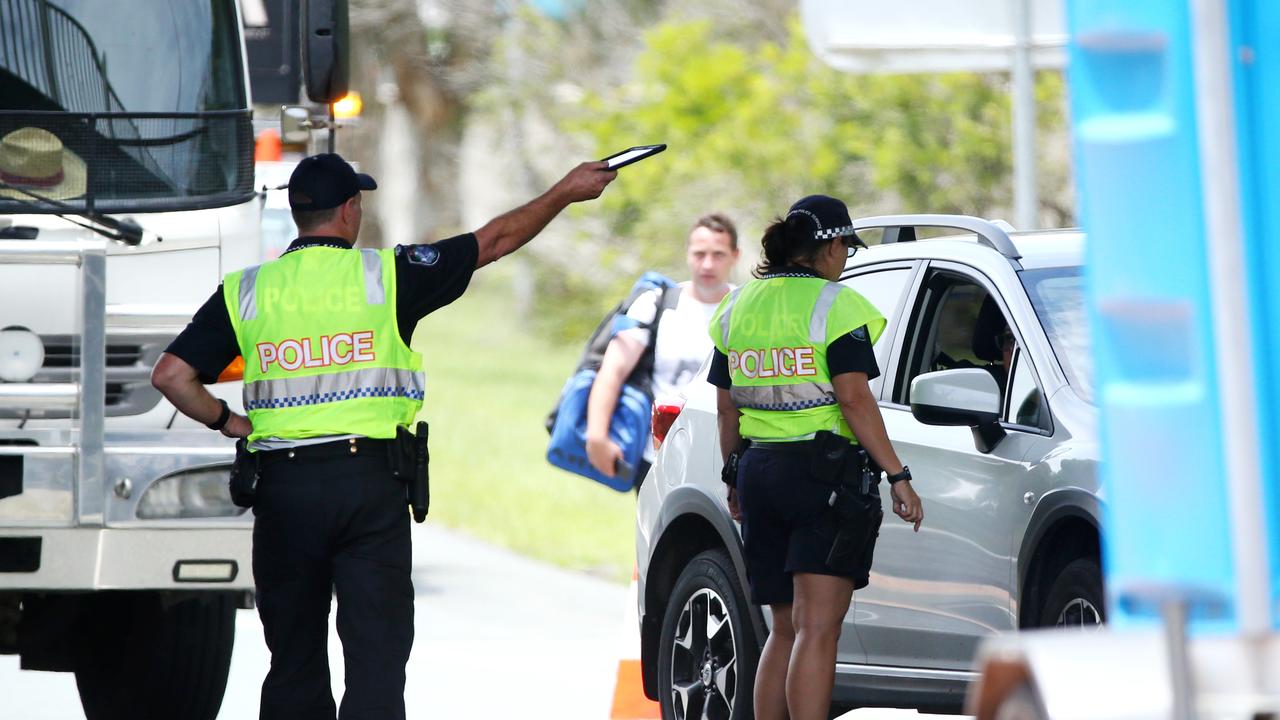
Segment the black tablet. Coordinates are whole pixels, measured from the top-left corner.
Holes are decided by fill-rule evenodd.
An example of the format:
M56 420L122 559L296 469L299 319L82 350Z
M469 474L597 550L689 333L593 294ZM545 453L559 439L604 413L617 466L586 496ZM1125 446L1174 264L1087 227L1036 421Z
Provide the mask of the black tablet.
M601 160L608 163L608 169L615 170L661 152L667 148L666 144L657 144L653 145L636 146L607 157Z

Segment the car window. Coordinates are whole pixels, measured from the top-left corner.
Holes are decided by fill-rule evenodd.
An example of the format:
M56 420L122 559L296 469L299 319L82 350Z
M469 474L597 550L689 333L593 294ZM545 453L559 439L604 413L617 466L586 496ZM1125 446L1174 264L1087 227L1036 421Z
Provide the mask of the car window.
M1023 271L1020 275L1033 307L1045 330L1055 353L1068 376L1070 384L1083 399L1093 402L1093 378L1090 345L1090 337L1084 300L1084 281L1081 266L1069 266Z
M1001 309L985 288L971 279L948 272L936 272L925 283L921 299L909 330L908 352L904 353L894 400L902 404L910 404L910 383L918 375L929 372L960 368L983 368L993 376L1003 396L1007 388L1008 372L1017 344Z
M1043 395L1037 384L1030 360L1027 354L1019 350L1013 360L1013 367L1003 419L1007 422L1023 426L1048 429L1048 419L1044 409Z
M911 267L896 267L887 269L864 272L844 281L875 306L883 316L890 320L897 309L902 296L911 277ZM888 349L891 343L887 336L883 336L875 345L875 353L878 365L883 369L888 356Z

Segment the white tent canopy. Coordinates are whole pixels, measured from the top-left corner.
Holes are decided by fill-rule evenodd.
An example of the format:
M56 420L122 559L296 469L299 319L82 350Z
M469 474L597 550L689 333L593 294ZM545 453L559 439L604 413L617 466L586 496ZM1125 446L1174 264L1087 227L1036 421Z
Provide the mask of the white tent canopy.
M835 68L854 73L909 73L963 71L1010 71L1017 35L1017 0L910 0L906 2L886 2L882 0L801 0L800 9L806 35L816 55ZM1031 63L1040 68L1065 68L1065 18L1062 0L1026 0L1026 8L1030 16Z

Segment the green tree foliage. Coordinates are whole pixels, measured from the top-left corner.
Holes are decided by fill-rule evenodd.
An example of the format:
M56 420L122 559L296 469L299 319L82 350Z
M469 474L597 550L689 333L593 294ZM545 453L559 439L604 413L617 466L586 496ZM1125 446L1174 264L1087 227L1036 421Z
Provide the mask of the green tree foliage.
M585 94L581 101L554 114L563 130L592 139L599 157L638 143L666 142L668 152L624 169L591 214L605 214L607 232L587 240L598 248L591 262L540 273L538 298L554 311L544 314L570 335L578 334L621 294L638 269L658 268L682 275L683 240L694 217L713 209L727 209L738 221L745 237L743 277L756 258L753 240L770 220L803 194L824 193L845 199L854 215L887 212L920 212L1007 216L1011 207L1011 139L1008 76L1003 74L851 75L826 67L808 48L798 20L789 23L783 41L727 36L707 19L671 19L648 30L628 82ZM1039 82L1041 146L1065 143L1062 78L1058 73L1042 73ZM1070 222L1071 200L1057 187L1043 187L1046 222L1061 225ZM1043 174L1054 184L1066 184L1067 172L1053 169ZM1041 164L1065 164L1066 153L1047 153Z

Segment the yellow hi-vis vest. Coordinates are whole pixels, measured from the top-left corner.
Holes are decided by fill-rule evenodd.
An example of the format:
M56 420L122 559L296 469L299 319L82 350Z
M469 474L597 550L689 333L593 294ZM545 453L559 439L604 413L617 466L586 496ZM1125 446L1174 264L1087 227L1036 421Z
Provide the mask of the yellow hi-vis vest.
M887 322L878 310L858 293L842 284L808 276L780 276L754 280L724 297L710 322L709 331L718 350L728 356L733 404L741 410L740 433L744 438L772 441L789 441L809 439L817 432L825 429L857 441L840 411L827 366L827 346L843 335L866 325L872 344L878 339Z
M299 439L332 435L358 435L373 438L394 438L397 425L409 425L422 405L425 385L421 355L411 350L400 337L396 317L396 280L393 250L351 249L316 246L296 250L264 264L228 274L224 279L224 298L245 365L243 399L253 430L249 442L264 438Z

